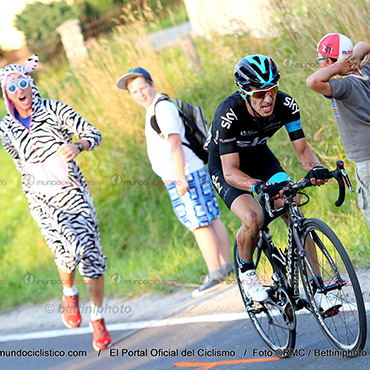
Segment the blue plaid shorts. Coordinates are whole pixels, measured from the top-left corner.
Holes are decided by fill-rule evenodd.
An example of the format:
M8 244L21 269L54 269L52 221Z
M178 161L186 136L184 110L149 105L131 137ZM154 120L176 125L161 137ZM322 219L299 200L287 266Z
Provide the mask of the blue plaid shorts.
M207 226L211 224L213 220L220 217L220 213L216 197L212 185L208 171L205 167L188 175L186 178L189 184L189 191L181 197L179 197L176 187L176 181L165 184L171 200L175 214L183 225L187 228L192 231L197 228Z

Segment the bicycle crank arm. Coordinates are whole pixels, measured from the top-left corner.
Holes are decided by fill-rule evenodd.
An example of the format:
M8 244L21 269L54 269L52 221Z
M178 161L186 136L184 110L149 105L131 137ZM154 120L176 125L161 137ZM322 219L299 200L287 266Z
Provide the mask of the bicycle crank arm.
M297 311L302 309L306 309L310 312L313 313L313 310L309 302L306 298L298 298L294 305L296 310Z
M254 307L251 306L247 307L247 311L255 315L257 315L261 313L265 313L268 317L270 315L268 311L264 306L266 303L278 308L283 314L285 319L284 320L284 324L286 325L280 325L278 324L270 317L269 321L270 325L272 325L283 329L294 330L295 330L296 326L296 320L294 319L294 315L290 318L288 320L288 314L287 316L286 311L292 310L293 314L295 312L294 311L293 307L289 308L289 309L286 307L288 304L282 307L277 304L268 298L266 301L260 303L262 306L258 308Z

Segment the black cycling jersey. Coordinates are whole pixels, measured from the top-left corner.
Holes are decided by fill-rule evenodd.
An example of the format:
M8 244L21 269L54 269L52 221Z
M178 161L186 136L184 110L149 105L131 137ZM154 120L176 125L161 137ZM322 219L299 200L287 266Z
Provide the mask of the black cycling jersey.
M291 142L292 141L305 137L301 127L300 114L298 105L292 97L282 91L278 91L273 112L269 117L254 117L249 113L244 99L236 92L223 101L216 110L215 116L205 146L211 155L218 156L237 152L240 156L240 168L243 168L243 161L251 161L251 157L243 154L249 154L253 147L257 147L266 144L267 140L273 136L282 126L285 126L289 134Z
M209 150L209 169L213 185L224 202L230 208L235 199L244 194L251 194L251 192L232 186L225 180L220 157L226 154L239 153L240 170L251 177L265 181L279 182L284 180L277 180L276 176L281 177L285 172L278 160L266 145L268 139L283 126L285 126L292 142L305 136L301 127L299 108L294 99L285 93L278 91L273 112L269 117L253 117L248 111L245 101L238 92L230 96L221 103L216 112L205 147Z

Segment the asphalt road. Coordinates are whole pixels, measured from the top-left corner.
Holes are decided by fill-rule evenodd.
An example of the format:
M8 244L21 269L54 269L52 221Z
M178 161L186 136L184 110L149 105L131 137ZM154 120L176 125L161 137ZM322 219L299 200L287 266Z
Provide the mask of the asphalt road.
M288 359L280 359L270 352L256 332L249 319L219 322L193 323L164 326L130 330L112 331L113 346L100 354L91 349L91 333L43 339L4 342L0 343L0 351L21 350L25 351L36 350L53 351L49 357L26 356L20 357L0 357L0 369L89 369L147 369L154 370L177 369L196 369L200 370L215 369L291 369L295 368L310 369L369 369L369 358L370 346L368 342L365 348L366 355L355 358L342 358L339 353L335 353L333 348L324 336L312 316L305 314L298 317L296 348L297 355ZM57 351L76 351L74 356L59 357Z

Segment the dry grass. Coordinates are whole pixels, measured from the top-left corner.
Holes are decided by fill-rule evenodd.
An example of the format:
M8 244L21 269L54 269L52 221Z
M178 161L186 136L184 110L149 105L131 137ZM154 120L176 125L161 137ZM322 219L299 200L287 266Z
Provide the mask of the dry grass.
M144 129L144 110L132 102L127 92L119 90L115 85L118 78L132 68L140 66L148 70L155 81L158 91L201 105L205 109L206 117L211 120L219 103L236 89L233 80L233 68L241 57L254 53L270 54L281 68L281 89L296 98L301 109L302 123L307 137L316 154L332 168L337 157L345 157L328 101L305 87L306 77L315 70L314 62L316 42L327 32L343 32L355 41L367 40L370 14L367 2L354 0L341 2L330 1L274 0L276 12L275 18L279 32L274 40L258 40L247 37L221 37L217 35L209 40L195 39L203 71L195 72L179 47L156 52L146 39L148 25L146 19L155 20L149 27L156 31L157 23L149 7L135 14L136 21L129 26L119 26L111 37L90 43L88 60L78 68L71 69L63 76L57 73L40 76L39 86L49 97L68 103L103 133L103 143L95 152L80 155L79 163L87 179L95 181L91 189L97 210L103 245L108 261L106 293L118 296L142 293L142 286L117 286L109 283L109 277L118 274L128 279L156 279L179 280L185 283L198 283L197 276L205 271L205 265L192 237L178 222L173 214L165 189L160 186L120 186L112 182L112 176L116 174L124 180L158 180L152 172L146 156ZM16 175L12 161L2 152L3 166L14 181L9 180L7 190L1 200L3 208L8 210L5 226L0 230L0 254L5 260L0 262L0 270L8 271L5 277L8 283L4 288L5 301L1 303L5 308L37 296L40 300L60 295L55 289L46 286L40 297L35 286L24 286L21 279L27 272L45 280L56 275L55 267L49 262L52 258L41 239L31 245L23 235L40 235L35 224L26 222L19 216L28 210L25 201L14 207L12 194L22 191L15 185ZM369 256L369 231L355 203L353 195L349 195L340 211L333 206L337 193L337 188L326 186L308 190L313 200L304 210L306 215L321 218L335 230L358 265L368 265ZM304 174L297 164L287 133L282 130L268 142L279 158L288 158L286 168L289 174L296 178ZM240 222L221 204L223 219L233 239ZM271 226L277 246L284 248L286 238L279 223ZM27 251L21 262L16 256L19 250ZM354 168L349 166L349 172L354 180ZM47 263L41 256L48 255ZM12 261L10 270L6 262ZM150 286L154 289L168 289ZM127 17L132 17L128 9Z

